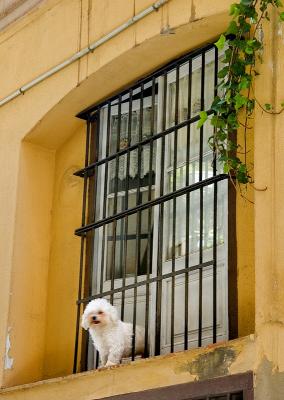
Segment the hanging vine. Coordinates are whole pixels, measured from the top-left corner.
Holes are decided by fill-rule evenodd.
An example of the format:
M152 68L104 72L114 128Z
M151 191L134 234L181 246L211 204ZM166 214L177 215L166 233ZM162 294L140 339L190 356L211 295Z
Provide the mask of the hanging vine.
M215 133L209 138L209 144L215 153L218 161L223 165L224 172L235 178L238 184L254 183L251 174L251 169L247 163L247 150L240 145L236 131L242 126L246 134L251 128L250 124L256 103L266 112L274 114L273 106L268 103L262 106L253 95L253 88L254 80L258 73L256 69L256 62L261 59L263 45L259 36L258 31L263 20L270 20L270 13L273 8L277 10L280 21L284 21L284 12L280 12L281 0L240 0L240 2L232 4L230 8L231 21L226 31L215 44L220 51L224 51L224 57L222 61L224 66L219 72L218 94L214 99L211 108L215 113L210 118L205 111L201 111L198 127L202 126L209 117ZM284 108L284 102L280 106Z

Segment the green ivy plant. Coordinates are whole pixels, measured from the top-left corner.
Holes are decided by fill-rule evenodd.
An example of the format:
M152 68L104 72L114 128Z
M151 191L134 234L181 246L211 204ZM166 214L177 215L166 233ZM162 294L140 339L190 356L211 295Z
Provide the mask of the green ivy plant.
M277 10L280 21L284 21L284 12L279 12L282 5L281 0L240 0L240 2L232 4L230 8L231 21L226 31L215 44L220 51L224 51L224 57L222 61L224 66L219 72L218 94L214 99L211 108L214 113L210 118L205 111L200 111L199 129L209 117L215 133L209 138L209 144L215 153L217 159L223 166L224 172L229 174L237 184L244 184L253 183L253 179L250 173L251 169L247 163L246 149L239 144L237 130L242 126L246 134L249 127L249 122L252 117L256 102L265 112L274 113L272 105L268 103L263 106L256 100L253 94L253 88L254 80L258 73L256 69L256 62L261 59L263 45L259 36L258 31L263 20L270 20L270 12L272 8ZM284 107L284 103L280 106Z

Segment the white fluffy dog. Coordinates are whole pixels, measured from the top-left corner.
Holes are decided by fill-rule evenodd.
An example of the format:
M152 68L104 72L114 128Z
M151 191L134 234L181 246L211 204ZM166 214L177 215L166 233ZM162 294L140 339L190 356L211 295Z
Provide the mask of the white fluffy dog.
M89 302L82 316L82 327L90 332L95 348L98 350L100 357L101 367L108 367L119 364L122 358L131 356L132 350L133 324L122 322L118 317L117 309L113 306L105 299L100 298ZM144 330L141 326L136 326L135 345L135 354L143 354L144 348Z

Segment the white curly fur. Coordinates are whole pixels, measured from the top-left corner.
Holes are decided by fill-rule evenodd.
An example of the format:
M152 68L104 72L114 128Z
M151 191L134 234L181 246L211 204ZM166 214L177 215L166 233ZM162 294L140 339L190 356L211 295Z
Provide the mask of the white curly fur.
M125 323L118 318L118 314L116 308L110 304L107 300L100 298L89 302L82 316L82 327L90 332L95 348L98 350L100 357L101 367L107 367L119 364L122 358L131 356L132 350L132 343L133 325L130 323ZM135 345L135 354L143 354L144 348L144 330L141 326L136 326Z

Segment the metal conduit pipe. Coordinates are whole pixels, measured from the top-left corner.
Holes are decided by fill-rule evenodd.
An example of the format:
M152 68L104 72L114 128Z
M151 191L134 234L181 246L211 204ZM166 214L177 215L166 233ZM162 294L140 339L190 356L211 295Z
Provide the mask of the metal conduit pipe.
M92 43L87 47L84 48L67 59L31 81L0 100L0 107L1 107L20 95L25 93L25 92L44 80L58 72L74 62L80 59L94 50L129 27L145 17L154 11L156 11L170 0L158 0L150 6L136 15L131 18L124 23L107 34L98 40Z

